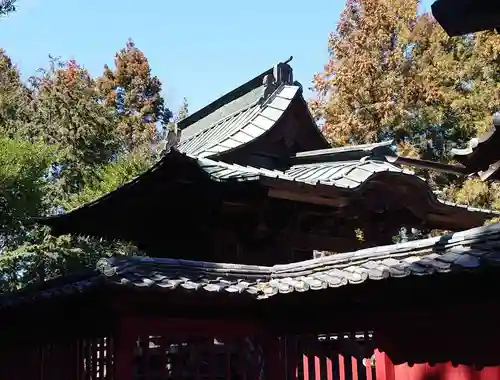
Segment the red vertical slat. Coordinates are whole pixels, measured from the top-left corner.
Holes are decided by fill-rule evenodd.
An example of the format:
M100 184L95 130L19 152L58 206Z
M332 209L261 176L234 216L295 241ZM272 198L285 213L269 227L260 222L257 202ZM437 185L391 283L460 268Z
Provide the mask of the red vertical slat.
M364 334L365 355L366 356L370 356L369 358L365 358L363 364L365 365L366 375L366 380L373 380L373 375L371 363L371 355L373 355L373 353L369 350L365 348L372 348L370 336L368 331L365 331Z
M315 379L316 380L321 380L321 364L320 357L316 355L315 354L314 361Z
M328 334L326 340L327 338L326 351L326 379L329 380L333 380L333 365L331 355L332 357L331 342L331 338L330 334Z
M343 355L342 352L339 352L338 354L339 370L339 380L346 380L345 371L345 360ZM338 336L338 346L341 347L342 343L342 342L344 339L343 333L339 333Z
M352 356L351 355L351 360L352 366L351 364L352 372L352 380L357 380L359 379L358 372L358 361L356 357Z
M359 379L358 370L358 358L354 356L351 356L351 363L352 375L351 379L353 380L357 380ZM355 332L352 332L350 335L350 340L354 343L356 343L356 336Z
M329 353L327 357L326 358L326 376L327 380L333 380L333 365L332 360Z
M309 361L307 353L303 353L303 380L309 380Z

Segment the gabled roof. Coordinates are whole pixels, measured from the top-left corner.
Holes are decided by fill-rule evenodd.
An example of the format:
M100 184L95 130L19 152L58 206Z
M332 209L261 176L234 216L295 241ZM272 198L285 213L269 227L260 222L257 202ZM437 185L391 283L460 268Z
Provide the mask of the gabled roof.
M154 191L158 181L168 181L168 170L173 170L183 163L182 175L189 176L185 169L189 167L192 173L202 174L209 181L230 184L246 182L255 182L264 187L285 187L299 191L306 190L312 191L325 190L322 194L330 192L333 199L341 193L348 198L355 197L372 183L385 183L387 187L382 196L387 194L387 189L400 186L410 188L416 198L428 200L425 206L419 201L420 212L436 214L448 221L449 225L443 225L443 221L431 223L430 228L436 228L456 230L482 225L486 220L496 215L492 211L457 205L438 200L426 182L409 171L394 165L381 158L366 156L360 159L343 161L293 165L289 169L282 171L226 163L205 158L192 157L173 150L148 171L101 198L65 214L39 219L41 223L51 226L54 234L77 233L97 236L93 228L105 218L126 208L141 209L145 198L154 204L162 201L149 199ZM116 238L123 238L123 236L106 236ZM168 195L162 194L163 199Z
M183 131L178 148L183 153L201 157L210 157L241 146L259 137L271 129L286 111L295 97L301 96L301 90L299 86L281 85L269 99L262 101L264 90L262 86L239 98L238 106L234 106L237 110L219 119L217 115L212 114L199 122L207 122L208 117L218 120L191 135ZM195 125L190 128L199 128L199 125ZM188 128L186 132L194 132Z
M234 90L225 95L178 123L178 127L181 131L180 141L177 147L181 152L191 155L215 158L245 145L257 139L273 128L290 108L293 103L300 103L307 113L310 120L303 128L309 128L315 136L315 140L318 148L328 147L329 145L321 133L314 120L307 109L307 105L302 95L302 87L299 82L293 81L292 70L288 63L280 63L273 68L266 71ZM283 70L290 75L285 78L281 75Z
M222 293L229 295L244 295L260 299L297 292L331 289L359 284L369 281L379 281L391 278L397 279L413 276L436 275L459 271L472 271L489 267L496 269L500 263L500 223L443 236L322 257L296 263L270 266L217 263L176 259L120 256L100 259L96 271L88 271L84 277L65 277L50 281L40 289L29 289L10 296L0 297L0 307L14 306L23 303L86 292L97 287L109 285L139 289L149 289L167 292L175 291L180 292Z

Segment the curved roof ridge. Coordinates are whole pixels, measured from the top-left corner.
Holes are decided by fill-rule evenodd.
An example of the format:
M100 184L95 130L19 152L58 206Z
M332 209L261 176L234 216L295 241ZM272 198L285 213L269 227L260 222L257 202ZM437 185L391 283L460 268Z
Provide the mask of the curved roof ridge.
M281 118L290 105L292 101L299 92L299 86L284 85L280 85L269 98L262 102L262 98L239 110L215 122L209 127L200 131L182 141L182 135L178 148L181 152L196 156L205 157L214 157L241 147L253 141L268 132Z

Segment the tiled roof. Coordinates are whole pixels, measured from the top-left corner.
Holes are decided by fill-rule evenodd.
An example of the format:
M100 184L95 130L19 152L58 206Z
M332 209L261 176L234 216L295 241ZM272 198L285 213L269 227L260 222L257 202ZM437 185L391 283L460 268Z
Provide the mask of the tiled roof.
M182 131L183 136L186 138L200 132L205 129L210 127L214 123L223 118L258 101L262 96L264 92L264 78L268 75L272 75L275 68L271 68L261 73L249 81L230 91L199 110L191 114L185 118L179 121L178 126Z
M269 267L263 266L217 263L176 259L140 257L114 257L101 259L97 266L99 274L92 275L87 279L48 289L35 294L0 299L0 306L8 306L21 301L66 295L87 290L94 286L105 284L111 284L136 288L149 288L163 291L206 292L214 292L230 294L241 294L260 299L264 299L282 294L335 288L390 278L404 278L412 275L419 276L439 274L463 270L467 271L489 266L497 266L500 262L500 224L476 228L445 236L327 256L300 262Z
M324 185L333 186L341 188L357 188L378 173L387 172L398 174L414 175L411 171L403 169L381 160L371 159L352 161L331 162L299 165L295 165L284 171L232 164L206 159L197 158L193 157L202 169L209 174L212 179L219 181L236 180L240 181L255 180L264 178L275 179L312 185Z
M360 190L371 181L379 181L384 175L387 182L389 175L391 179L402 179L408 184L408 180L415 185L420 194L426 195L431 207L443 213L457 212L468 212L470 216L475 218L470 226L482 224L485 220L500 214L495 211L481 209L453 203L438 199L424 179L415 176L412 172L375 157L364 157L360 160L350 161L328 162L299 165L295 165L284 171L232 164L205 158L194 157L172 150L159 162L146 172L102 197L64 214L34 219L43 224L52 225L53 221L62 220L57 225L64 230L67 223L67 218L85 209L91 208L110 199L116 193L124 194L131 188L139 184L142 177L146 177L163 168L163 163L171 158L176 160L180 159L192 162L212 180L220 182L234 181L238 182L257 181L287 182L301 186L332 186L343 191L353 191Z
M451 152L455 159L465 167L468 173L472 174L476 174L483 180L496 180L500 179L499 173L498 171L500 167L500 155L498 150L498 146L500 139L500 133L498 133L496 128L500 126L500 114L498 114L496 122L498 125L491 128L489 132L479 137L470 140L467 147L460 149L452 149Z
M262 103L259 97L249 104L220 119L214 119L214 122L207 128L201 130L191 135L186 135L184 131L181 135L181 140L177 148L182 152L191 155L201 157L207 157L216 155L233 149L249 142L260 136L270 129L281 117L287 109L296 95L300 93L300 87L296 86L285 86L278 87L276 91L269 99Z
M235 180L242 181L257 180L265 178L300 183L313 186L320 185L332 186L343 189L357 189L379 175L388 174L401 175L409 177L427 189L431 203L440 206L456 207L484 214L497 215L497 212L458 204L438 199L428 186L424 179L415 176L413 172L394 165L381 159L366 157L360 160L350 161L329 162L299 165L295 165L284 171L264 169L221 162L193 157L202 169L210 175L212 179L219 181Z

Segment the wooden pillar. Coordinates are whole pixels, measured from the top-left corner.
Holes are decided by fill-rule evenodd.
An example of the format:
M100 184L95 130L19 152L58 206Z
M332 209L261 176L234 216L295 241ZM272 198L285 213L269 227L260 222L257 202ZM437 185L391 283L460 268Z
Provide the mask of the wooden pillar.
M119 324L116 333L114 349L115 347L115 367L114 371L116 380L133 380L134 360L134 353L137 335L133 325L130 320L123 319Z

